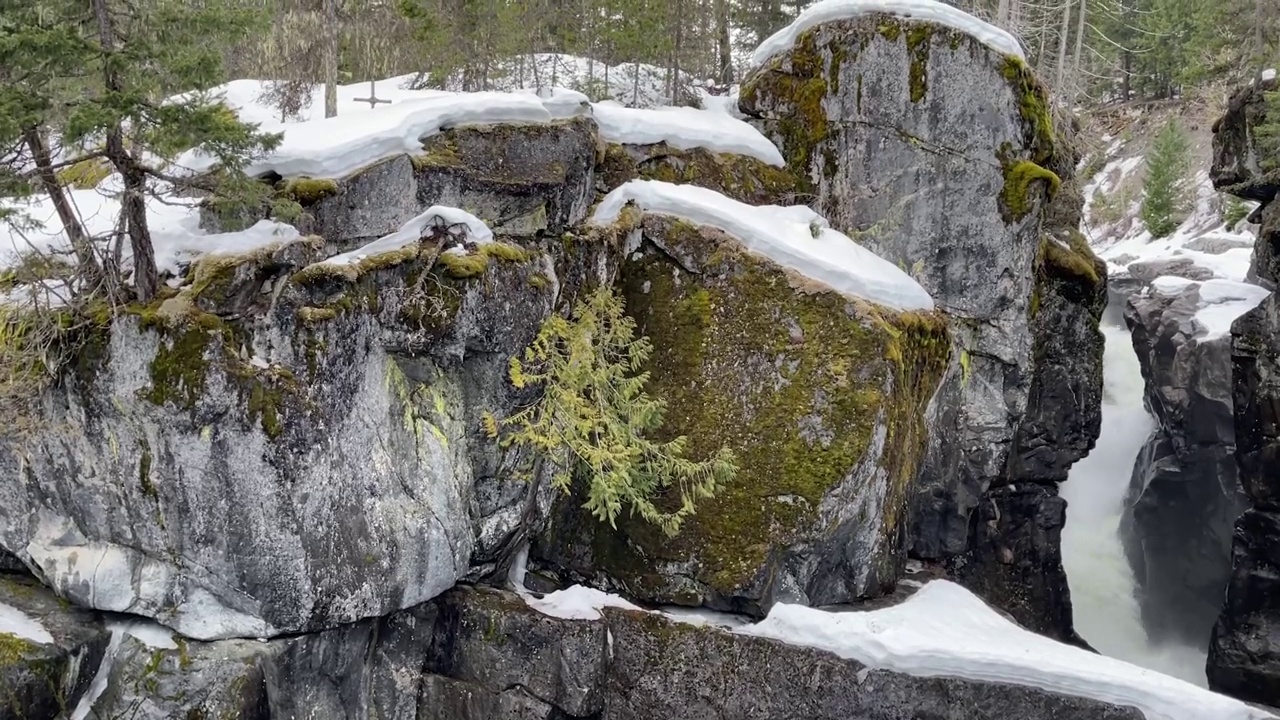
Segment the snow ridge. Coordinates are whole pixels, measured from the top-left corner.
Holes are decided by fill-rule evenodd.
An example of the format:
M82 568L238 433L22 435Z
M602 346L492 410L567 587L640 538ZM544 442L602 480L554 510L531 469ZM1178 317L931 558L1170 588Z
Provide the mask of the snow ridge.
M723 111L686 108L634 109L606 103L593 105L593 113L603 139L616 143L642 145L665 142L677 149L688 150L700 147L716 152L732 153L753 157L773 166L784 167L786 162L777 147L754 127Z
M1228 697L1209 692L1184 681L1039 636L1011 623L966 589L946 580L934 580L899 605L871 612L832 613L796 605L776 604L765 620L737 632L825 650L871 667L925 677L947 676L1033 687L1141 709L1149 720L1261 720L1275 717Z
M601 202L590 221L594 224L607 225L616 221L624 205L632 201L645 211L679 217L694 223L718 228L736 237L751 251L764 256L783 266L827 285L838 292L899 310L933 310L934 304L928 293L904 271L859 245L843 234L830 228L826 220L808 207L749 206L706 188L655 181L636 180L627 183L608 194Z
M1025 59L1021 46L1011 34L958 9L935 0L821 0L804 11L789 25L765 40L751 56L750 67L760 67L774 56L789 50L804 32L818 25L839 20L851 19L874 13L884 13L906 19L926 21L946 26L968 34L999 53Z
M473 215L458 208L437 205L408 221L396 231L371 242L357 249L331 257L316 264L327 265L347 265L354 264L368 257L398 250L419 241L429 227L447 227L458 226L465 230L467 240L479 244L491 242L494 236L485 223Z

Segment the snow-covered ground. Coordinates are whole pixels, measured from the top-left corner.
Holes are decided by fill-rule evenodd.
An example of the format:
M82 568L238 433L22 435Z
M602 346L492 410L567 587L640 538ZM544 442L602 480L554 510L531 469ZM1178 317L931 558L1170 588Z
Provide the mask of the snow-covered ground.
M843 234L830 228L826 220L808 207L752 206L738 202L712 190L657 181L635 180L615 189L602 200L591 220L594 224L607 225L616 221L623 207L631 201L645 211L682 218L695 224L716 227L739 239L748 249L837 291L896 309L911 310L932 310L933 302L926 290L901 269L862 247Z
M792 23L761 43L751 57L751 66L760 67L773 57L788 50L805 31L824 23L876 13L885 13L899 17L935 23L969 34L999 53L1024 58L1023 50L1017 40L1009 33L952 6L936 0L822 0L806 8Z
M647 144L664 142L678 149L705 148L712 151L750 156L777 167L785 166L785 160L776 146L755 128L726 111L728 106L722 103L717 110L703 110L687 108L633 109L599 102L593 108L593 115L599 127L602 138L610 142L629 144ZM736 103L736 96L731 96L730 101Z

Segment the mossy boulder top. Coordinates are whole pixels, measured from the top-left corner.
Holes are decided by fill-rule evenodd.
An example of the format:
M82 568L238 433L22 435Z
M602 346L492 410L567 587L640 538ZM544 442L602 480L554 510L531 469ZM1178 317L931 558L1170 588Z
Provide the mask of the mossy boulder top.
M722 232L660 215L648 215L638 230L639 244L622 266L620 279L629 312L655 346L649 365L651 392L669 403L664 432L689 437L689 450L695 458L728 446L738 454L740 473L714 498L703 503L674 540L636 522L620 522L618 531L584 516L574 503L565 503L533 550L536 559L565 576L592 578L646 600L762 612L776 602L834 603L879 593L894 583L900 568L909 488L925 446L924 412L951 351L944 320L934 313L898 313L841 295L781 268Z

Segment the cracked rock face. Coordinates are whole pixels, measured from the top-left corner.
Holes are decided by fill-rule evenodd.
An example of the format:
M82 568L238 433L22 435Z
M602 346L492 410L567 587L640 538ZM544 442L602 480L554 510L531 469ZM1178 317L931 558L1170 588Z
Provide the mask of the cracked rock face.
M1157 428L1138 455L1121 525L1122 538L1137 581L1144 625L1154 641L1168 640L1203 647L1219 609L1228 577L1232 527L1246 504L1237 481L1230 368L1231 336L1207 338L1193 316L1203 306L1197 283L1176 292L1149 292L1131 297L1124 313L1146 384L1145 404L1157 420Z
M464 578L491 574L547 508L550 498L500 472L500 463L521 461L480 432L481 413L504 415L521 400L505 380L507 360L526 346L554 305L558 273L548 255L513 250L510 259L493 258L481 275L458 279L440 262L438 240L342 273L296 272L307 259L294 245L196 272L207 278L156 307L125 314L90 334L82 362L47 393L40 408L43 432L0 462L0 544L60 594L83 606L149 616L193 638L258 637L315 630L391 612L429 600ZM598 258L584 256L577 274L598 272Z

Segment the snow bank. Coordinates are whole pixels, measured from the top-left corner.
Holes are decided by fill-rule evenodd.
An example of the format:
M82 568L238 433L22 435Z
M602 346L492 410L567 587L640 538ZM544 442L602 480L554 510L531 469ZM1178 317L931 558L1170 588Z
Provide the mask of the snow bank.
M340 178L380 160L402 154L421 152L423 138L455 126L471 124L517 122L543 123L570 116L565 107L577 107L575 114L586 112L586 98L577 93L571 104L564 95L543 99L532 93L501 93L488 92L444 95L383 105L370 112L340 114L336 117L282 125L283 140L276 150L245 168L249 174L256 176L273 172L285 177ZM211 157L195 150L184 153L175 164L193 172L203 172L214 165Z
M855 18L874 13L884 13L907 19L926 21L950 27L970 35L1000 53L1026 59L1017 40L1009 33L951 6L935 0L821 0L805 10L788 26L765 40L753 53L750 63L751 67L759 67L776 55L787 51L804 32L822 23Z
M1051 640L1016 626L962 587L944 580L934 580L898 606L870 612L832 613L796 605L776 604L765 620L736 632L825 650L871 667L926 677L946 676L1032 687L1141 709L1150 720L1261 720L1274 716L1231 699L1165 675Z
M4 603L0 603L0 634L9 634L25 640L41 644L53 644L54 640L42 623L19 610Z
M152 235L158 270L177 275L183 266L204 255L245 253L274 244L292 241L299 237L298 231L291 225L264 220L245 230L231 233L211 234L199 226L198 200L189 198L164 197L164 201L149 196L146 201L148 225ZM24 202L10 204L41 224L35 230L23 230L0 223L0 268L13 266L20 261L22 255L34 252L72 260L70 245L58 216L47 196L38 195ZM95 190L70 190L68 197L81 216L87 232L94 236L102 236L112 232L121 208L112 179L108 179ZM128 243L124 243L126 259L131 261ZM157 188L157 195L166 196L165 188Z
M1236 319L1255 308L1271 294L1267 289L1252 284L1216 279L1199 283L1199 297L1203 306L1196 312L1194 319L1203 329L1196 337L1200 340L1212 340L1230 335L1232 325Z
M1262 70L1261 77L1262 82L1267 82L1275 80L1277 76L1277 72L1274 68Z
M747 248L805 276L826 284L836 291L900 310L932 310L933 302L928 293L904 271L859 245L843 234L829 228L826 220L807 207L749 206L704 188L653 181L636 180L625 184L608 194L597 208L591 220L593 224L606 225L616 221L624 205L632 201L646 211L683 218L696 224L716 227L738 238Z
M686 150L700 147L716 152L734 153L753 157L771 165L785 167L785 161L777 147L754 127L724 112L686 108L636 109L606 104L598 104L592 109L602 137L609 142L640 145L665 142L678 149Z
M465 239L480 244L493 241L493 233L482 220L460 209L446 206L432 206L428 210L408 221L394 232L354 250L331 257L317 264L330 265L348 265L357 263L365 258L397 250L419 241L429 227L449 227L456 226L465 231Z

